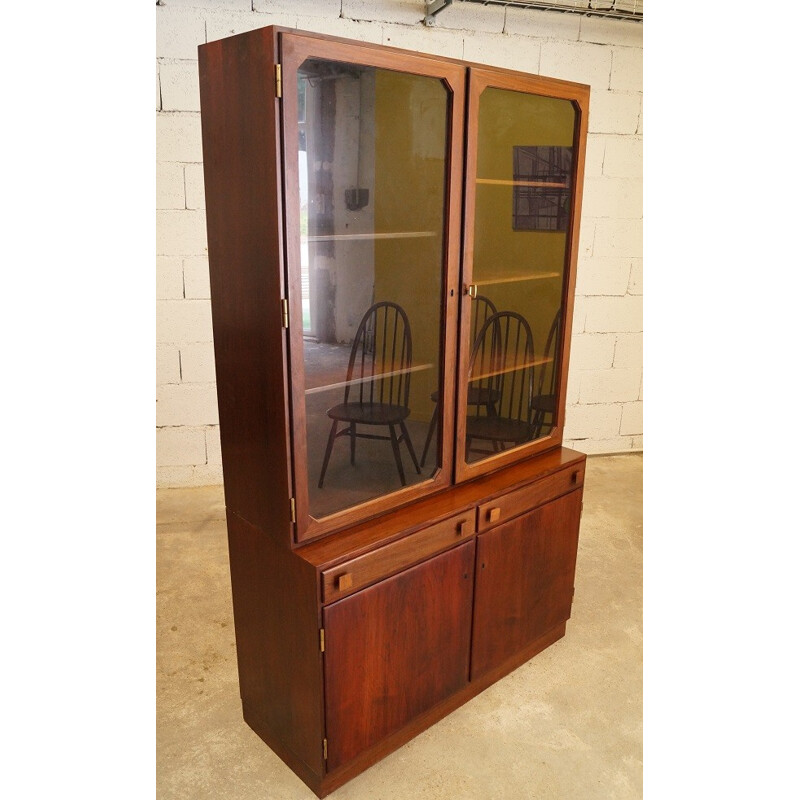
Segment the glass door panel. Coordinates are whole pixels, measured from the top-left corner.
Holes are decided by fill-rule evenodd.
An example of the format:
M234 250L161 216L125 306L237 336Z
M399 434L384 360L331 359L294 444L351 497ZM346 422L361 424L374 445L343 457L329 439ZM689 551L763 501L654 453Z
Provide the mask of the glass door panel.
M336 58L317 55L322 46L315 42L314 55L296 56L297 68L283 78L295 96L285 104L287 179L287 204L296 200L298 216L287 213L290 298L303 323L292 328L295 461L298 494L313 521L324 520L439 477L443 460L441 448L444 326L447 254L448 176L452 94L440 77L400 71L344 58L358 51L342 46ZM296 364L302 351L302 370Z
M460 427L459 462L471 465L486 462L498 467L516 457L510 452L549 438L558 424L563 327L573 233L572 224L576 185L577 145L580 115L572 100L479 83L479 77L472 86L470 120L474 128L470 133L467 174L467 204L464 321L461 341L463 386L459 402Z

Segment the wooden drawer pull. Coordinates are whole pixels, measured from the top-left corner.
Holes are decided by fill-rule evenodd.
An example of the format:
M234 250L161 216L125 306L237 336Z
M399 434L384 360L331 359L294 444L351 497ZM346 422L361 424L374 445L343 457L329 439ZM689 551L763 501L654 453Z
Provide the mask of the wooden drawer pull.
M488 510L487 514L487 518L488 522L493 523L500 519L501 509L498 507L493 507Z
M469 528L469 520L462 520L456 523L456 535L460 537L467 533L471 532Z
M571 482L572 484L576 484L578 480L579 475L579 471L574 471L571 476Z
M353 578L351 573L345 573L337 577L337 590L344 591L352 587L353 583Z

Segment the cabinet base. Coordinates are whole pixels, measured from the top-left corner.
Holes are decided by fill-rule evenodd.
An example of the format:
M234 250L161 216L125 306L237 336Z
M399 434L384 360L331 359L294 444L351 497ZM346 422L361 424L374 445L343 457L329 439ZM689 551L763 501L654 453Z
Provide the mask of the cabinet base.
M244 720L259 736L320 799L324 797L408 742L422 732L557 641L565 635L566 625L566 621L533 642L498 667L472 681L457 693L417 717L402 728L389 735L378 744L364 751L347 764L321 777L280 743L254 711L243 704Z

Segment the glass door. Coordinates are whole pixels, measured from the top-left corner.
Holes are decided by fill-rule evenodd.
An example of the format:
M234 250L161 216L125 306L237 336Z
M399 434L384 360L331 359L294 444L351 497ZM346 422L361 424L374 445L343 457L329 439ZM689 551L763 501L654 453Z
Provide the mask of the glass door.
M581 190L589 88L544 78L470 69L465 200L464 263L456 457L457 480L483 473L560 444L562 437L572 296L577 245L577 224Z
M289 308L293 454L298 540L305 540L344 526L441 487L451 481L452 442L454 396L453 375L459 293L457 272L460 187L461 138L465 82L464 68L431 59L317 37L286 33L281 36L287 272Z

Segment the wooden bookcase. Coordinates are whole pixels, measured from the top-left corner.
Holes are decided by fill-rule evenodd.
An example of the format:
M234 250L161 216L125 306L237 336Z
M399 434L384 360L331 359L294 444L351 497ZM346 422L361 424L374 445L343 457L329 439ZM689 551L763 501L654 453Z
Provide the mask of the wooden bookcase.
M320 798L341 785L564 635L573 595L585 456L562 445L589 92L583 85L270 26L198 47L208 240L219 413L240 688L245 721Z

